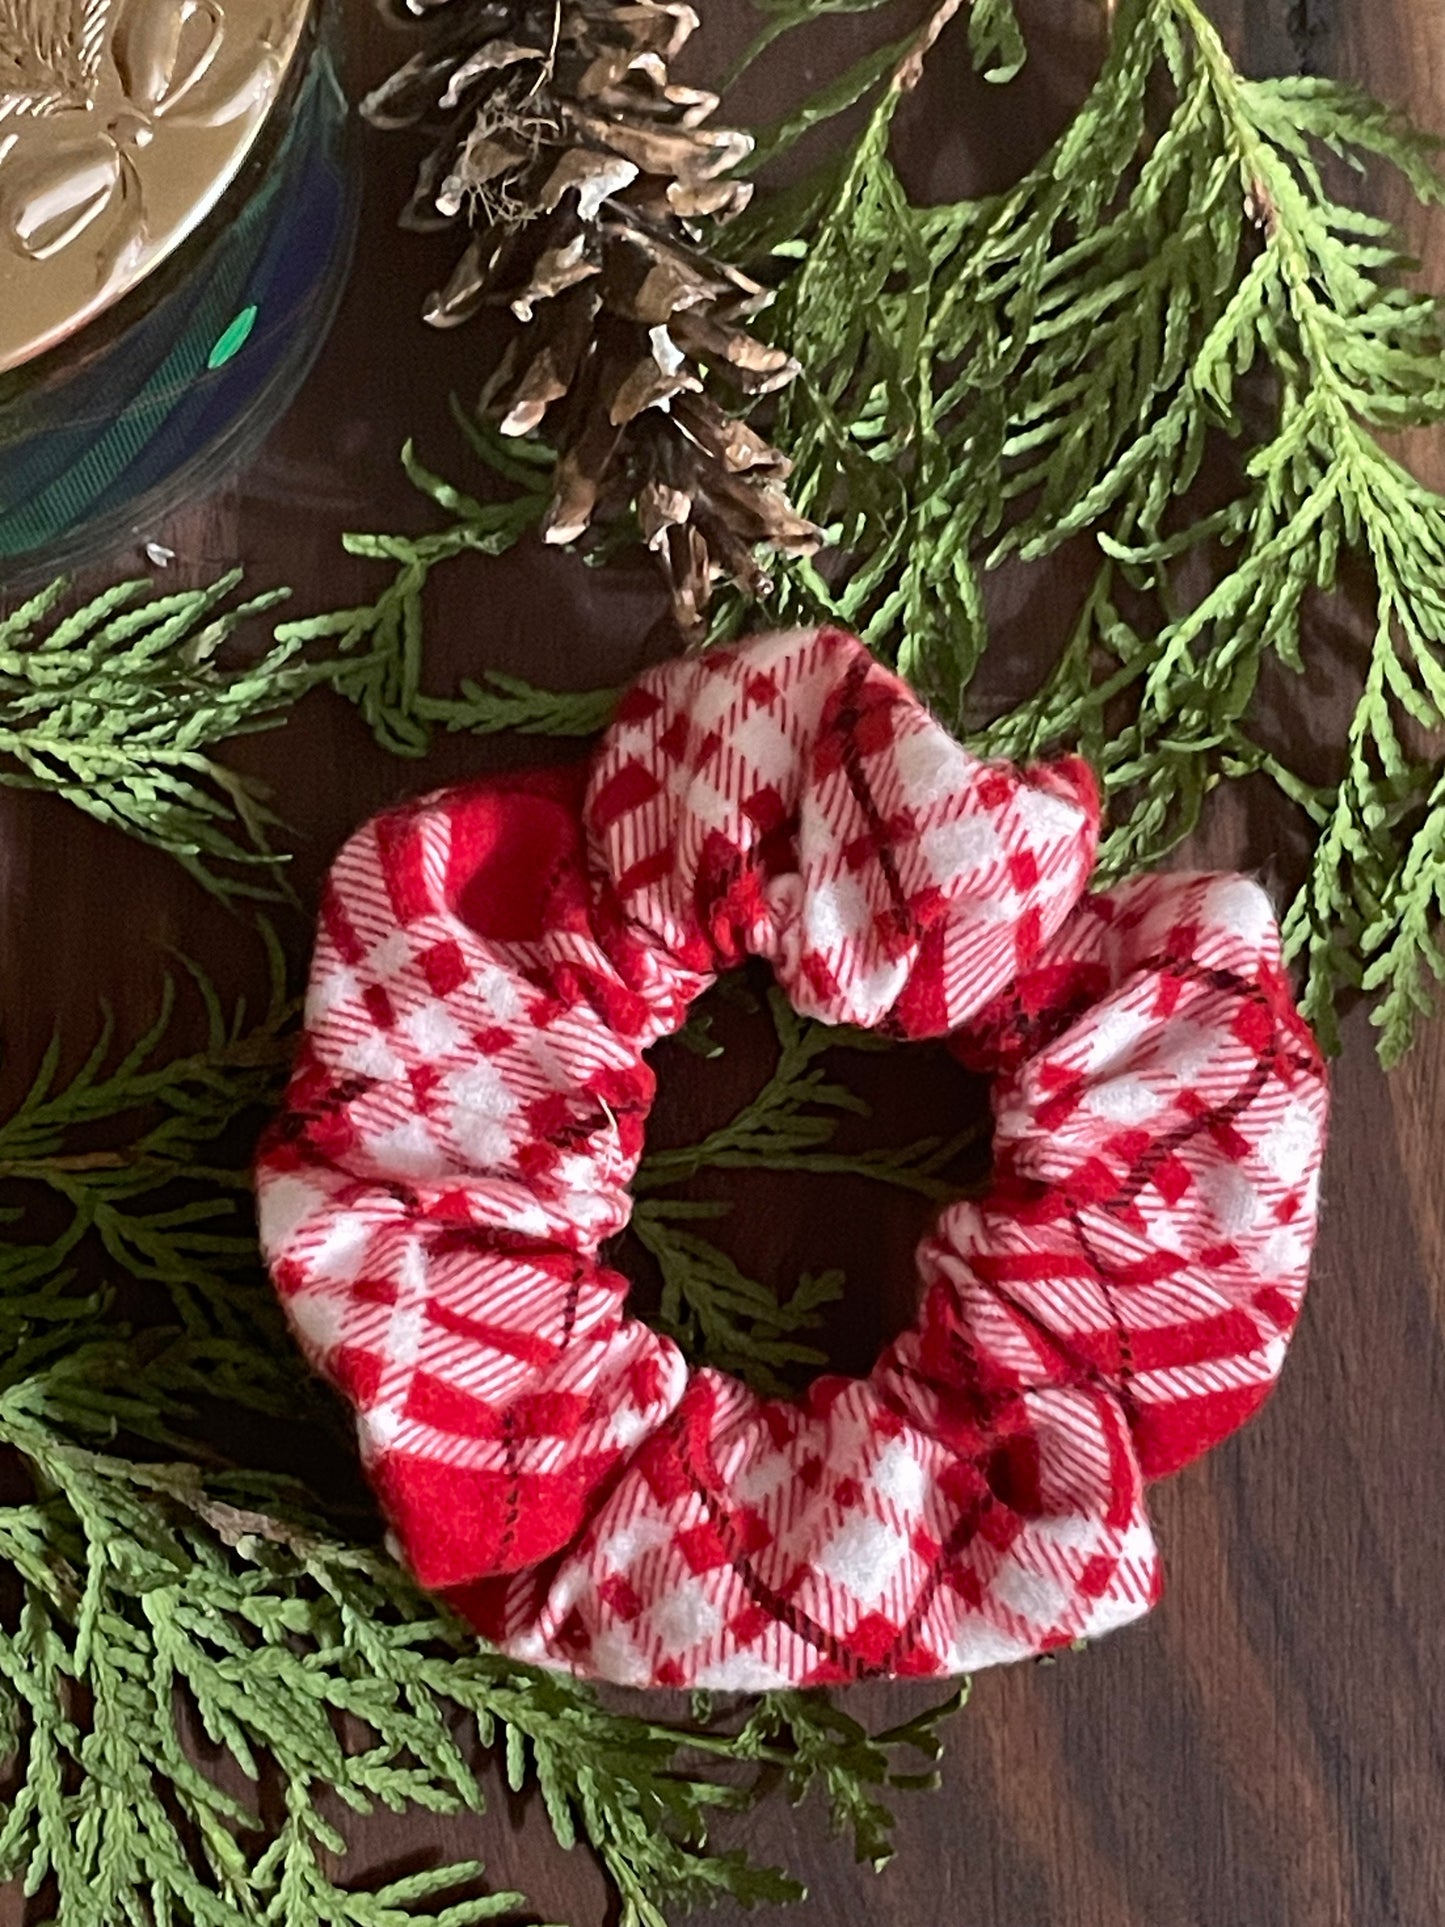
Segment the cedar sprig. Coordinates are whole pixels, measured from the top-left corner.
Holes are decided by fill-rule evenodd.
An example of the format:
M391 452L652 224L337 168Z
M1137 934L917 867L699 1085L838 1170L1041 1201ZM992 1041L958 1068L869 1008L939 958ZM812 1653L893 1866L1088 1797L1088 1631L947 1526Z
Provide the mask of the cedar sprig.
M631 1187L638 1201L628 1230L658 1266L662 1292L652 1323L675 1339L691 1360L733 1373L766 1395L787 1395L789 1370L824 1367L827 1355L806 1341L828 1305L842 1299L845 1280L840 1270L804 1273L788 1293L747 1276L711 1232L733 1209L726 1201L677 1198L665 1194L705 1173L763 1171L849 1176L882 1183L938 1203L959 1195L960 1185L947 1174L980 1134L973 1125L946 1139L930 1136L905 1145L849 1151L834 1145L839 1126L848 1117L868 1118L870 1106L822 1061L832 1051L874 1052L889 1046L874 1033L803 1019L775 985L765 999L777 1049L773 1067L758 1089L732 1117L691 1144L647 1150ZM719 1055L706 1000L692 1016L694 1046L703 1041L707 1056ZM754 1001L730 981L716 994L747 1003Z
M715 1819L750 1805L779 1774L793 1799L820 1785L837 1826L853 1830L860 1858L888 1857L888 1788L932 1783L938 1721L957 1698L879 1737L801 1695L769 1696L743 1725L614 1713L581 1684L488 1654L379 1552L344 1540L283 1481L200 1473L194 1464L133 1460L75 1437L102 1429L93 1399L69 1409L65 1392L85 1379L32 1381L0 1371L0 1442L24 1469L33 1491L0 1507L0 1550L12 1570L20 1601L0 1630L0 1679L12 1791L0 1812L0 1874L34 1893L51 1880L70 1927L114 1927L117 1921L304 1927L461 1927L523 1908L522 1895L486 1891L474 1860L426 1870L372 1893L344 1887L334 1869L346 1846L345 1815L413 1806L444 1814L483 1808L479 1747L500 1752L511 1788L540 1797L561 1846L587 1843L611 1877L626 1927L662 1927L678 1911L724 1895L746 1905L797 1898L796 1882L710 1840ZM149 1401L160 1433L173 1397L151 1358L105 1359L100 1378L129 1378L128 1418ZM262 1775L279 1797L280 1822L266 1823L257 1800ZM458 1727L470 1721L478 1746L461 1745Z
M272 815L257 784L216 762L207 752L221 740L273 727L323 671L298 659L296 646L277 642L253 660L232 660L225 650L237 630L271 610L288 592L275 590L240 603L232 599L241 572L233 570L205 588L162 594L144 580L119 582L62 616L69 583L60 578L0 619L0 785L49 791L96 818L172 855L212 893L230 898L281 895Z
M254 1016L242 998L228 1011L202 972L187 970L203 1022L194 1048L174 1051L178 986L168 978L156 1017L141 1036L118 1050L113 1020L106 1015L88 1055L62 1079L62 1039L53 1038L26 1092L0 1124L0 1195L12 1234L0 1248L0 1312L32 1282L54 1285L93 1243L105 1266L148 1287L191 1337L249 1340L257 1351L286 1357L284 1334L256 1252L248 1170L237 1163L229 1139L237 1127L254 1129L278 1099L294 1045L295 1005L285 990L283 959L268 925L261 925L271 973L268 997ZM31 1226L45 1226L45 1242L32 1242Z
M1198 0L1119 0L1098 79L1055 146L1008 191L931 209L911 206L889 154L893 122L953 6L945 0L920 29L845 75L835 98L875 98L861 139L786 195L759 201L727 238L739 258L782 285L766 326L806 371L781 402L777 437L794 461L794 499L835 541L834 557L787 571L776 599L780 619L845 621L914 680L967 738L1006 755L1082 746L1102 773L1111 809L1101 875L1150 867L1192 833L1220 784L1259 771L1300 809L1313 846L1306 881L1286 920L1287 945L1305 968L1304 1007L1332 1042L1335 1000L1359 985L1374 995L1386 1061L1406 1047L1427 972L1441 975L1438 759L1443 740L1445 499L1408 474L1378 436L1445 421L1440 305L1408 284L1409 264L1390 225L1341 195L1335 174L1391 168L1427 206L1444 199L1433 143L1359 92L1322 79L1249 80L1237 71ZM1040 689L1005 713L990 713L984 578L1007 557L1038 563L1081 536L1098 547L1097 573ZM1333 779L1316 784L1292 767L1271 713L1326 647L1309 612L1342 589L1345 561L1362 562L1374 588L1374 640ZM819 117L813 102L762 143L774 153ZM720 625L734 631L748 613L735 601Z
M198 1047L166 1053L186 1008L168 993L160 1018L131 1048L116 1050L109 1031L68 1077L54 1050L0 1129L0 1189L16 1236L0 1258L0 1444L31 1489L0 1506L0 1551L17 1585L15 1607L0 1619L0 1695L10 1796L0 1804L0 1879L56 1888L60 1919L75 1927L164 1919L214 1927L464 1927L523 1907L520 1895L488 1892L476 1862L441 1867L366 1893L344 1884L344 1817L382 1805L452 1812L481 1808L485 1750L501 1755L512 1788L539 1797L560 1843L598 1854L631 1927L661 1927L678 1912L722 1895L750 1905L795 1897L795 1881L714 1840L715 1823L781 1784L792 1799L815 1787L863 1860L885 1859L892 1822L887 1793L933 1782L942 1707L878 1737L808 1695L770 1695L748 1714L670 1721L612 1712L587 1687L486 1654L356 1530L293 1481L226 1468L211 1440L217 1409L296 1414L309 1409L298 1359L282 1333L256 1248L246 1185L246 1121L274 1105L294 1022L273 947L273 991L260 1010L227 1009L193 972L206 1035ZM702 1242L687 1284L687 1315L742 1334L753 1365L794 1362L786 1332L810 1311L808 1300L769 1317L762 1286L744 1306L711 1289L729 1261ZM816 1081L813 1049L793 1041L787 1081L805 1094L755 1102L737 1141L753 1164L784 1148L810 1104L853 1111L845 1087ZM115 1288L138 1280L160 1301L159 1321L133 1332L120 1317ZM61 1201L71 1222L55 1242L24 1241L37 1196ZM478 1739L464 1749L456 1734L470 1720ZM899 1169L927 1162L915 1146ZM263 1779L279 1804L258 1804Z
M473 446L514 486L511 497L484 503L425 467L408 441L400 457L408 481L448 518L443 527L422 536L353 533L344 538L346 553L389 564L393 572L373 602L287 622L277 627L277 641L288 649L323 643L332 654L331 686L354 703L379 742L394 755L420 758L429 751L435 731L489 734L505 731L559 737L586 736L603 727L617 701L617 690L558 692L537 689L522 679L496 670L463 680L455 694L441 695L424 688L426 627L425 592L433 569L466 554L494 556L506 552L536 525L548 498L538 490L551 456L528 447L518 454L500 447L497 438L474 424L464 424Z
M939 1722L968 1703L970 1683L959 1682L950 1698L881 1733L872 1734L827 1695L814 1692L775 1692L761 1696L738 1738L737 1752L746 1758L754 1747L765 1757L783 1737L792 1761L784 1770L784 1786L793 1799L800 1799L817 1783L828 1804L834 1832L852 1835L857 1858L880 1870L892 1856L891 1821L887 1808L878 1801L875 1789L883 1785L932 1787L943 1748ZM900 1772L888 1757L893 1748L915 1755L920 1765L915 1775Z
M941 1174L978 1135L972 1126L946 1140L930 1136L903 1147L854 1153L831 1148L839 1124L844 1115L869 1116L867 1103L818 1061L832 1049L871 1053L891 1048L878 1034L802 1018L778 986L771 986L765 999L778 1050L773 1070L759 1090L733 1117L692 1145L648 1152L633 1185L640 1197L691 1179L704 1170L764 1170L870 1177L940 1203L957 1192Z
M657 1265L661 1286L658 1307L649 1322L676 1342L690 1360L739 1377L765 1396L786 1396L790 1390L785 1372L825 1367L828 1355L805 1338L819 1327L824 1309L844 1296L844 1274L836 1269L802 1274L786 1296L745 1274L725 1249L698 1228L729 1217L732 1206L722 1201L644 1199L636 1206L628 1230Z

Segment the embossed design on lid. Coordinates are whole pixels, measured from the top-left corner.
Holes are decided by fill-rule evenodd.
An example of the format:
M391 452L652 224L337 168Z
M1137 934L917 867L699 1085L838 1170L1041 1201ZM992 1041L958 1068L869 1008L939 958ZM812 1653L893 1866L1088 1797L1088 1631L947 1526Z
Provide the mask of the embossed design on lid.
M274 102L304 26L309 0L0 0L0 370L13 367L56 344L141 280L199 224L233 178Z

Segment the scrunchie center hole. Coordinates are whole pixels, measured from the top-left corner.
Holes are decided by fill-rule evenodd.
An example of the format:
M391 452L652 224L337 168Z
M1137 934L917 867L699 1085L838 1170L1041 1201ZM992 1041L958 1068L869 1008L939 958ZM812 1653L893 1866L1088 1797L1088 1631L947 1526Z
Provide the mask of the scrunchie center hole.
M900 1043L810 1023L790 1009L765 965L754 964L727 977L698 1003L684 1032L649 1052L658 1088L637 1180L633 1223L607 1255L633 1282L631 1309L678 1340L692 1360L730 1371L768 1392L797 1392L823 1370L864 1376L890 1341L915 1321L920 1289L915 1251L943 1202L979 1187L989 1175L991 1139L987 1080L966 1072L940 1043Z

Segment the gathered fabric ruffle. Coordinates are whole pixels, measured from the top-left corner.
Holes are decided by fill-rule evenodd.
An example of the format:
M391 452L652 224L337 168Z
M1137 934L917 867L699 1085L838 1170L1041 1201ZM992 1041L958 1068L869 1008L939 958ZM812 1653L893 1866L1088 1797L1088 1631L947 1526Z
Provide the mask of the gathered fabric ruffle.
M353 1402L367 1471L412 1571L510 1655L617 1683L749 1690L884 1675L954 1675L1098 1634L1147 1610L1160 1581L1143 1491L1247 1419L1276 1381L1307 1279L1327 1110L1321 1057L1291 1000L1268 899L1242 876L1163 874L1087 895L1099 820L1094 779L1077 758L1025 771L970 756L854 638L824 630L772 636L654 668L631 689L589 766L492 777L402 806L364 827L340 854L325 890L300 1058L256 1169L263 1243L293 1329L310 1360ZM801 1013L906 1039L939 1038L993 1080L994 1164L986 1195L945 1206L919 1250L920 1313L865 1379L820 1377L798 1401L763 1398L625 1313L627 1282L598 1255L626 1223L655 1080L644 1056L718 974L750 956L764 958Z

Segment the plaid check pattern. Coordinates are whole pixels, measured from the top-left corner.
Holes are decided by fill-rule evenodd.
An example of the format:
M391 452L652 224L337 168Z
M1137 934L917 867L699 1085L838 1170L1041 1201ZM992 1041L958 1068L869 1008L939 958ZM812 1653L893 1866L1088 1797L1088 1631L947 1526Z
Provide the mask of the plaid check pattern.
M364 827L337 859L322 906L301 1057L257 1169L263 1242L294 1330L311 1360L354 1402L364 1459L406 1559L497 1645L518 1657L621 1683L752 1689L881 1675L952 1675L1099 1633L1146 1610L1160 1580L1142 1489L1240 1424L1276 1379L1307 1276L1327 1103L1322 1066L1281 975L1276 925L1261 891L1241 877L1161 876L1085 898L1098 820L1092 777L1078 761L1025 772L972 759L854 639L827 630L770 637L650 671L626 699L591 768L491 779L407 805ZM947 1207L920 1251L921 1314L864 1381L820 1378L798 1402L765 1400L714 1370L689 1370L672 1343L625 1314L626 1281L598 1259L625 1222L654 1081L643 1055L717 973L749 954L765 957L800 1010L910 1038L937 1036L994 1077L996 1171L987 1197Z

